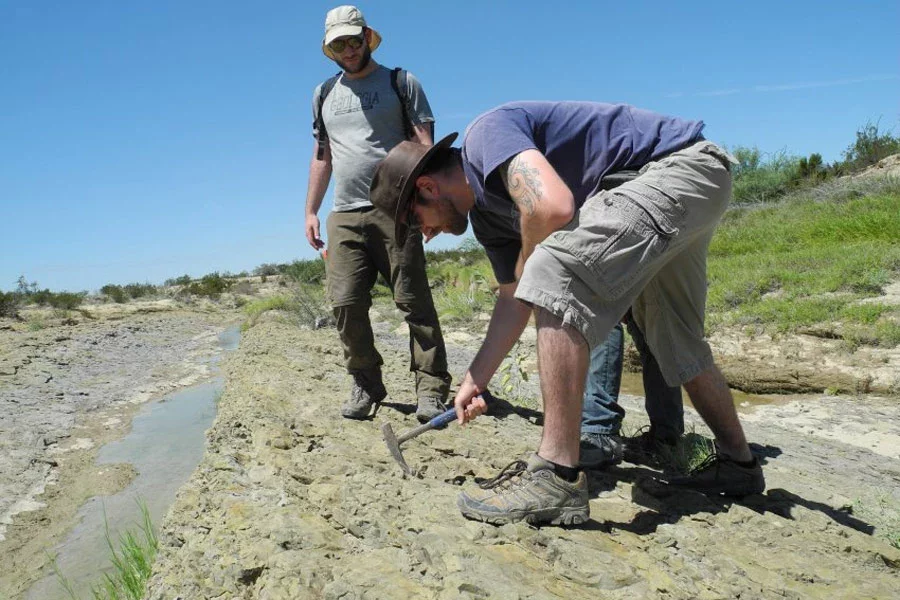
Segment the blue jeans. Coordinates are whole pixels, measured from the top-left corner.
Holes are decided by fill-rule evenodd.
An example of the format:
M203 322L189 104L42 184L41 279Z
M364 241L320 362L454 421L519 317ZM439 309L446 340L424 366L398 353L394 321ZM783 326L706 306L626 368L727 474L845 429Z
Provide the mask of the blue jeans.
M586 433L619 434L625 411L617 402L620 388L624 345L624 338L621 324L617 324L603 343L593 349L584 392L581 430ZM661 439L674 441L684 433L683 406L680 387L670 387L665 381L655 359L651 353L639 328L629 318L628 329L640 356L645 396L645 407L650 419L651 431Z

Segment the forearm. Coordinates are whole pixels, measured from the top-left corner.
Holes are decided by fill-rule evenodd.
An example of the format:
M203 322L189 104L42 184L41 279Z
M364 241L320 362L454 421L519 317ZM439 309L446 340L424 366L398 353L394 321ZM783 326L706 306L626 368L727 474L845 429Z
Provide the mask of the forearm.
M306 202L306 215L317 215L325 195L330 179L332 172L332 166L329 155L326 160L317 160L315 153L310 163L309 178Z
M532 310L525 304L517 300L514 296L516 284L507 284L501 287L501 293L494 308L485 339L471 365L467 374L479 389L484 389L527 325Z

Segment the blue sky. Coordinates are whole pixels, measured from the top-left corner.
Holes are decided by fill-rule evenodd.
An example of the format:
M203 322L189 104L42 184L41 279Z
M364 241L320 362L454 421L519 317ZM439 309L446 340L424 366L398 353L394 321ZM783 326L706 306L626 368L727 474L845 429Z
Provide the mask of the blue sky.
M320 51L324 14L336 4L316 1L40 1L0 0L0 289L12 290L19 275L55 290L95 290L106 283L152 282L183 274L251 270L259 264L315 257L303 236L304 205L311 145L311 89L337 69ZM460 129L482 111L512 99L573 99L631 103L646 109L707 121L706 137L727 145L758 146L763 152L821 153L828 162L839 158L862 124L880 119L881 127L900 134L900 3L892 1L698 2L423 2L382 0L357 4L385 40L374 56L383 65L408 67L422 81L436 115L438 135ZM455 247L459 238L436 239L430 247ZM319 215L323 220L331 205L330 192Z

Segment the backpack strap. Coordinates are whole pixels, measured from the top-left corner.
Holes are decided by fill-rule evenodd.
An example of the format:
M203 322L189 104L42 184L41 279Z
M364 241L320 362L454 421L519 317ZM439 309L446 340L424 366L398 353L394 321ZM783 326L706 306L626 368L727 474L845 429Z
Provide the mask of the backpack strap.
M406 72L399 67L395 67L391 72L390 79L391 85L400 102L404 133L404 139L410 140L413 132L411 120L408 113L406 90L407 92L407 84Z
M407 78L407 72L399 67L397 67L391 70L391 84L400 102L404 129L404 138L408 140L413 139L414 133L413 122L409 113L409 104ZM432 139L434 135L434 122L428 123Z
M324 146L329 143L323 116L323 108L324 102L328 95L334 87L343 72L339 72L323 83L320 89L316 119L313 125L317 133L317 139L318 143L317 150L317 160L322 160L324 156Z

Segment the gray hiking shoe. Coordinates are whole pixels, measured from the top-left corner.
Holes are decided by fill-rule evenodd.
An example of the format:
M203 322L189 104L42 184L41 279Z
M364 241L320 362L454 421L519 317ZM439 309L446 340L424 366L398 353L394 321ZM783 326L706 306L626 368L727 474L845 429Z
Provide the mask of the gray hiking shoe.
M593 433L581 433L580 444L580 455L579 466L583 468L598 468L615 464L622 460L624 451L624 444L621 437L613 434Z
M702 463L685 476L672 476L664 480L669 486L692 490L711 495L742 496L762 493L765 489L765 482L763 472L758 458L754 457L752 464L747 466L739 464L729 457L719 454L712 454Z
M417 409L415 414L417 419L420 423L425 423L447 411L447 406L438 398L432 397L418 398Z
M353 374L354 381L351 392L351 397L341 406L341 413L343 417L353 419L364 419L368 418L372 406L375 405L375 410L372 416L377 412L377 408L387 395L386 390L381 382L371 382L361 375Z
M464 492L459 495L457 505L466 518L500 525L522 521L532 524L577 525L587 522L589 515L587 476L581 471L576 481L571 484L556 475L551 464L534 453L528 461L515 461L505 468L492 480L479 484L482 489L471 493Z

